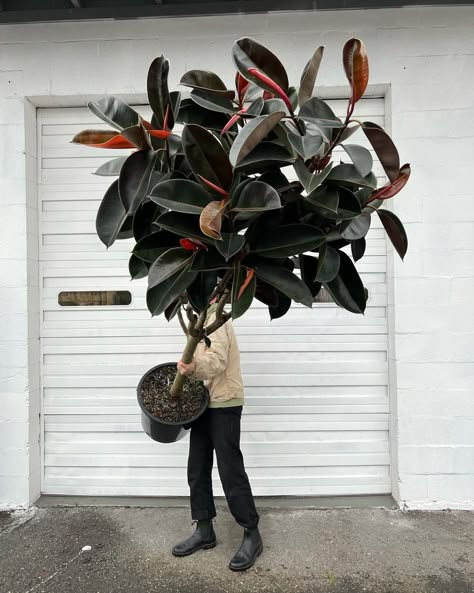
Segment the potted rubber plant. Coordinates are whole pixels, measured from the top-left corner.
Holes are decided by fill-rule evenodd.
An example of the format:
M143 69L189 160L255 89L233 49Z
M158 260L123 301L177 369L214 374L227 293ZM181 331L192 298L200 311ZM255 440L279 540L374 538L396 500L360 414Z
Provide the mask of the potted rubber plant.
M179 81L187 93L168 90L169 63L164 56L154 59L148 71L147 88L152 117L147 120L121 99L111 96L89 104L91 111L111 126L111 130L86 130L75 135L73 142L97 148L131 149L133 153L106 162L95 174L116 176L103 198L97 214L96 227L99 238L108 249L117 239L134 237L135 244L128 263L131 279L148 277L146 301L152 316L164 314L168 321L177 316L186 337L182 360L189 364L200 341L212 342L212 333L229 320L243 316L256 298L267 306L272 320L287 314L293 301L311 307L317 294L324 289L340 307L360 315L366 308L367 293L354 264L364 256L372 215L378 216L401 259L407 251L407 236L400 220L382 205L404 187L410 175L410 165L401 165L395 144L379 125L353 118L355 107L367 88L369 71L366 49L359 39L349 39L342 50L343 67L351 88L345 117L341 119L313 92L324 49L319 47L303 69L298 90L290 86L284 66L270 50L251 38L236 40L231 52L236 69L235 88L228 88L218 75L204 70L188 70ZM140 380L137 391L145 431L155 440L167 442L178 440L207 406L209 396L204 384L177 374L176 361L151 368ZM350 141L354 131L362 129L385 171L387 182L378 188L370 150Z

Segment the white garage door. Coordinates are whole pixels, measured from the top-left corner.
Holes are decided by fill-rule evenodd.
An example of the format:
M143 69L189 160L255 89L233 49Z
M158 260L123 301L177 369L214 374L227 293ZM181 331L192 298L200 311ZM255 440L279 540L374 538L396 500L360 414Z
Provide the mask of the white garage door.
M112 178L101 178L90 174L103 162L119 152L89 149L70 144L71 137L82 128L103 126L84 108L39 110L40 158L39 166L42 306L41 324L43 409L43 493L83 495L187 495L186 468L188 439L172 445L156 444L142 432L135 390L140 376L153 365L177 359L183 346L183 337L177 323L168 324L164 318L151 318L145 303L146 279L130 282L127 265L132 240L116 242L107 252L95 234L95 217L103 193ZM386 295L386 242L375 216L369 236L367 256L357 264L370 295L366 316L355 316L331 304L319 304L312 311L296 305L286 317L270 323L267 310L257 304L236 326L241 347L247 402L242 423L242 446L255 495L336 495L390 493L390 481ZM131 305L59 306L58 295L61 291L89 291L131 291ZM384 125L383 99L367 99L358 103L357 116ZM333 101L334 111L344 113L346 101ZM219 479L215 474L215 492L221 494Z

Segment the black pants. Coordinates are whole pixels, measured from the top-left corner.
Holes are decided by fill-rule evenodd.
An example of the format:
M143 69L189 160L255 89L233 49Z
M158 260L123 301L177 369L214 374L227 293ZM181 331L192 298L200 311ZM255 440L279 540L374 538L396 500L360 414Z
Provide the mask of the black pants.
M242 406L222 408L208 408L198 420L194 422L191 429L188 465L188 483L190 488L192 520L210 519L216 516L212 487L213 450L216 451L218 470L229 508L237 523L246 528L253 528L257 526L259 520L240 448L240 425L242 410Z

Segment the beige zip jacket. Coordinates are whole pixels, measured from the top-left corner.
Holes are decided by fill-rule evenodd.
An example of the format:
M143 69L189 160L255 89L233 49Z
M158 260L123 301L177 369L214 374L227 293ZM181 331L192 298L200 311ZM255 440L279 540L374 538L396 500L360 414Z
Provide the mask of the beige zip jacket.
M209 389L210 395L209 408L221 407L240 406L244 404L244 389L240 366L240 354L232 323L228 321L209 336L212 345L208 348L202 340L198 345L194 355L196 368L192 376L199 380L203 380ZM211 313L207 321L208 326L215 318L215 313Z

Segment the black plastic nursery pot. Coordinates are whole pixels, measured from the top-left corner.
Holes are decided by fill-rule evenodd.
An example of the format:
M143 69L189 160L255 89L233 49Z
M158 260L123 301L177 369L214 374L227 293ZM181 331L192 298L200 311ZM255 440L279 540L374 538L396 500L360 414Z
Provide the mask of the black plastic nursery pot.
M193 422L203 414L207 407L209 402L209 393L207 389L205 391L205 397L198 413L191 418L181 422L172 422L161 419L148 411L143 403L141 391L144 380L150 375L156 373L157 370L164 367L172 367L176 370L176 363L162 363L148 370L141 378L137 388L137 397L141 412L141 420L142 426L146 434L155 441L163 443L171 443L181 440L189 431Z

